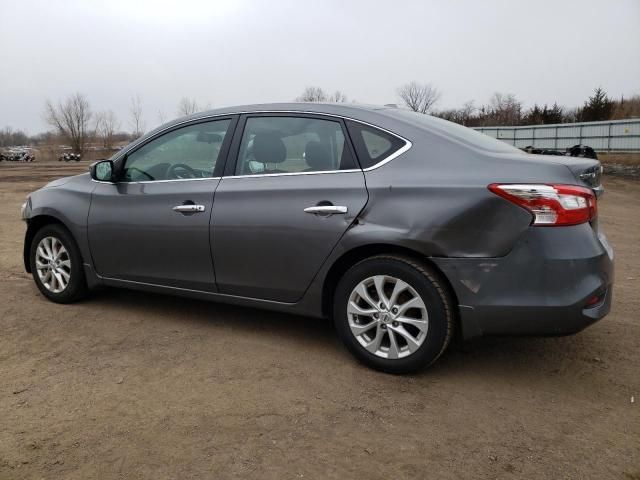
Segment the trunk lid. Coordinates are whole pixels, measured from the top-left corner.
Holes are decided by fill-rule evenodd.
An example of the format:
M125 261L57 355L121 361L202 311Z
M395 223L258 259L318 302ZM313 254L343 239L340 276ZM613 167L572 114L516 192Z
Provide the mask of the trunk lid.
M567 167L572 173L580 185L586 186L594 190L595 194L599 197L603 193L604 189L601 182L602 170L600 162L596 159L582 157L560 156L536 155L527 155L531 158L541 162L561 164Z

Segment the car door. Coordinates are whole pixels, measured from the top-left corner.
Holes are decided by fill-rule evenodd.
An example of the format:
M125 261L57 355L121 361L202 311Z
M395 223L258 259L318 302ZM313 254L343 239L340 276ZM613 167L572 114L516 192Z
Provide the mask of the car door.
M285 302L294 302L300 299L327 257L366 203L368 198L363 173L358 166L341 119L328 116L296 114L247 114L241 118L232 146L235 161L229 163L217 190L212 219L212 248L218 288L220 293Z
M99 275L109 278L195 290L215 291L215 280L209 240L209 228L214 196L237 117L227 117L202 121L175 128L151 139L124 157L116 168L121 172L116 183L97 182L93 192L88 222L89 241L95 269Z

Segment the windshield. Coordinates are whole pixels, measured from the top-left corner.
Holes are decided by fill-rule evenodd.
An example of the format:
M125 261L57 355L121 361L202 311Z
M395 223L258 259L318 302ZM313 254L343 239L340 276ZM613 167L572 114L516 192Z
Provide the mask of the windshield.
M522 153L519 149L494 138L467 127L435 117L410 111L397 109L389 109L384 112L419 126L423 126L429 130L437 132L465 143L476 148L488 151L500 153Z

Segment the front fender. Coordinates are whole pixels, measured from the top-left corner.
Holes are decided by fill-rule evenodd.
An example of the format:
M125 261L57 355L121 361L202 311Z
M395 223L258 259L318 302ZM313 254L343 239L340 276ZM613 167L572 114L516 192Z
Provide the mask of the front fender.
M44 214L42 210L37 214L28 211L23 214L23 218L27 224L23 247L23 259L26 273L31 273L30 260L30 254L31 244L35 235L39 229L45 225L54 223L63 225L71 232L65 220L63 220L58 212L52 211L49 209Z
M91 264L91 254L89 249L87 225L93 186L90 182L88 175L81 175L72 178L61 186L50 188L45 188L38 190L30 195L24 215L27 223L27 231L25 237L24 251L25 267L29 272L29 264L28 260L31 240L40 227L48 223L60 223L68 229L76 242L85 264Z

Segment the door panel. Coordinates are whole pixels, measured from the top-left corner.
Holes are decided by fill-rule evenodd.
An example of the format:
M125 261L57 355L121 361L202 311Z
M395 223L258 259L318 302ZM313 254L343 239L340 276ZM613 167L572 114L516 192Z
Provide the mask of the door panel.
M88 224L90 245L95 269L98 274L107 277L198 290L215 291L215 279L211 257L209 239L209 224L215 190L220 180L216 178L209 179L162 182L108 184L99 182L93 192ZM204 211L192 213L175 211L174 207L192 203L204 207Z
M106 277L197 290L216 291L210 244L210 221L214 195L238 117L199 120L189 125L177 126L149 139L119 161L120 181L116 183L97 183L93 193L88 222L89 241L96 273Z
M224 177L217 188L212 220L212 246L218 289L222 293L293 303L300 299L325 260L348 227L366 204L367 196L363 172L350 170L342 172L309 174ZM329 215L306 213L303 209L319 205L347 206L347 213Z

